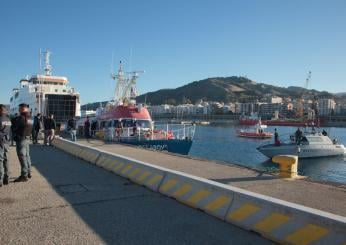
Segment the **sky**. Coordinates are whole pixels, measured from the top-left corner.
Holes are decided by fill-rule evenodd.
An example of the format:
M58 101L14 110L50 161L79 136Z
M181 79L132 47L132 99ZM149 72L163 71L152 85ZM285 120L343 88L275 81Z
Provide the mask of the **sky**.
M68 76L71 86L80 91L82 104L99 101L110 100L113 96L115 85L110 76L111 70L118 70L118 63L121 59L126 70L146 70L138 79L138 91L143 93L165 88L175 88L191 82L211 77L244 76L255 81L280 86L304 86L308 71L312 71L312 78L307 88L332 92L346 92L346 0L340 0L205 0L173 0L169 1L151 0L128 0L124 1L112 0L30 0L0 0L0 103L8 103L12 89L19 85L19 80L27 75L36 74L39 70L39 48L52 51L51 62L54 75Z

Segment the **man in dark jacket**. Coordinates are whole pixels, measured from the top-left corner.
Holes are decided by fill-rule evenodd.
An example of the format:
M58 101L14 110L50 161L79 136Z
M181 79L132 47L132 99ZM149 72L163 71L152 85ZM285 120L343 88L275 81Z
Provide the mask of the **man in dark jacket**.
M41 128L41 115L39 112L34 118L33 122L33 126L32 137L33 144L37 144L38 142L38 135Z
M19 105L19 114L14 120L13 129L14 135L14 139L16 142L16 149L17 153L21 166L21 175L13 182L24 182L31 178L31 161L29 149L29 139L32 132L32 126L33 122L29 113L28 105L23 103Z
M9 176L8 155L9 143L10 139L11 127L11 121L7 114L7 110L5 106L2 104L0 104L0 186L1 188L3 184L6 185L8 184Z

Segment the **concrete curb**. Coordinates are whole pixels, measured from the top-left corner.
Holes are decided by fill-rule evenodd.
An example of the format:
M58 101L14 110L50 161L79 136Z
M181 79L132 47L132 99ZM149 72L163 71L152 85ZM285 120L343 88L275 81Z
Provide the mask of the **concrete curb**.
M227 222L258 233L270 240L284 244L346 244L346 218L326 212L277 199L213 181L157 166L119 155L106 152L62 139L57 139L53 142L56 147L96 165L104 168L130 180L138 184L143 185L152 190L173 198L189 206L202 210L211 215Z

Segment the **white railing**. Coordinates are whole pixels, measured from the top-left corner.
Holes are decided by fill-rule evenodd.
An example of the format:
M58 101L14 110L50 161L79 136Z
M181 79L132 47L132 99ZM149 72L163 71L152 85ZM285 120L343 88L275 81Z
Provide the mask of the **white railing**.
M111 127L93 131L91 135L103 135L104 139L108 141L119 141L123 139L132 140L130 139L137 140L170 140L174 139L183 140L192 140L194 136L195 132L195 125L168 124L163 125L156 125L154 131L148 128L134 127L117 128Z

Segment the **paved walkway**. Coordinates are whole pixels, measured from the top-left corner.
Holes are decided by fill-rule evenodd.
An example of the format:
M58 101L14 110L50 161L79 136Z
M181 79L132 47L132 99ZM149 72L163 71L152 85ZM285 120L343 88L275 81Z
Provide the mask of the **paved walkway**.
M210 216L200 211L195 210L166 197L134 184L103 169L80 160L53 147L40 146L31 146L33 166L33 178L24 183L13 183L13 178L19 175L19 165L13 146L10 153L12 176L10 185L0 188L0 244L161 244L270 244L270 242L257 235L238 228Z
M197 176L202 177L226 184L239 187L248 190L314 208L341 215L346 217L346 211L345 207L346 199L346 185L341 185L337 186L329 184L314 182L307 180L286 180L280 179L273 175L266 174L234 165L227 165L214 162L197 159L176 155L148 150L137 147L128 146L117 144L106 144L102 141L96 140L91 140L88 142L85 140L79 140L80 143L94 147L102 150L119 154L142 161L191 174Z

